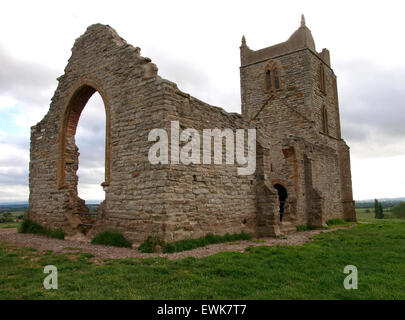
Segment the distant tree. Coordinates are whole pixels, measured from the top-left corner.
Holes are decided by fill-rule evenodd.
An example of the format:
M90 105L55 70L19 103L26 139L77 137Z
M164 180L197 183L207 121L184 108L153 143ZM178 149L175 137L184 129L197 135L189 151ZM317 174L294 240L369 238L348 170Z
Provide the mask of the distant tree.
M405 218L405 202L401 202L394 206L391 211L392 211L392 215L397 218Z
M384 217L382 204L376 199L375 200L374 210L375 212L375 218L378 219L383 219Z
M378 206L379 206L378 211L378 217L376 218L380 219L383 219L384 217L383 211L383 207L381 203L379 201Z
M13 217L11 213L9 212L3 212L0 217L0 223L11 222L13 221Z
M367 209L366 208L365 213L370 213L370 211L371 210Z
M375 218L378 218L379 206L378 201L376 198L374 201L374 206Z

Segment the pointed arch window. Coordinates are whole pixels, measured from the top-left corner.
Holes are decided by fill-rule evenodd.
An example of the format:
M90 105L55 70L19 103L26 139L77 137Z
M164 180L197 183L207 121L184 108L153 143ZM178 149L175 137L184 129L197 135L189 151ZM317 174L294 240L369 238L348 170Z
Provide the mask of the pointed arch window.
M270 91L272 88L272 74L271 70L266 70L266 77L265 82L266 90Z
M280 82L279 69L277 65L274 61L270 61L267 65L265 69L265 90L269 92L271 92L280 89Z
M322 110L322 129L323 133L328 134L329 134L328 117L327 110L325 105L323 105Z
M319 67L319 87L321 92L325 94L326 94L326 88L325 73L323 64L321 63Z
M279 73L277 68L275 68L273 72L274 72L274 77L275 89L279 89L280 88Z

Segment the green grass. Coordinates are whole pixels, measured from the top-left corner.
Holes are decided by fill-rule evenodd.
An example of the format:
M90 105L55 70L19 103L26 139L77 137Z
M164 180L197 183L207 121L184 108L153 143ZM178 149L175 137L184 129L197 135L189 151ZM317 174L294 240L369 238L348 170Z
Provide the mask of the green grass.
M44 235L48 237L60 239L64 239L65 234L64 233L61 229L53 229L46 227L42 226L39 224L27 218L22 221L17 230L21 233L26 233L39 234Z
M21 223L15 222L7 222L5 223L0 223L0 228L18 228L20 224Z
M384 221L399 222L405 222L405 220L403 219L399 219L393 216L392 211L391 213L391 208L384 209L384 219L376 219L375 217L374 208L370 209L369 208L370 212L368 213L364 212L367 210L364 208L356 208L356 213L357 219L359 222L370 223L376 223Z
M130 248L132 247L132 243L124 237L121 233L114 231L104 231L106 232L101 232L96 235L92 240L91 243L94 244L99 244L112 246L121 247L126 247Z
M5 244L0 244L0 299L405 299L405 224L404 220L386 219L377 220L373 223L357 225L347 229L342 229L320 234L311 241L300 246L249 247L245 252L224 252L199 259L189 258L178 260L171 260L160 258L106 260L104 265L94 264L91 260L91 255L81 253L57 254L48 251L43 253L31 249L11 247ZM55 265L58 269L59 290L45 290L42 285L45 275L42 268L47 265ZM358 290L344 290L343 281L346 276L343 272L345 265L355 265L358 269Z
M151 253L156 251L156 247L159 245L164 253L169 253L185 251L194 249L198 247L203 247L210 244L214 244L228 242L232 242L240 240L247 240L251 239L251 236L242 231L241 233L229 234L228 233L223 236L213 234L209 233L203 237L196 239L187 239L179 241L173 242L169 242L163 243L158 237L154 236L149 237L139 246L138 250L145 253Z

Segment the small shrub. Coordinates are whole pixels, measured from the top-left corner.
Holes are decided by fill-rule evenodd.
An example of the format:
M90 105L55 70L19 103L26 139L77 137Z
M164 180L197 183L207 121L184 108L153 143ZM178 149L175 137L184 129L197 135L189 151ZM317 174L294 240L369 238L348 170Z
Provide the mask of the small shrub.
M98 233L92 240L91 243L94 244L99 244L111 246L122 247L132 247L132 243L127 239L120 233L116 231L106 231Z
M310 224L306 224L308 225L300 225L296 226L296 230L299 231L304 231L313 230L317 229L317 227Z
M63 231L60 229L51 229L48 227L41 226L41 225L27 218L22 221L18 228L18 232L22 233L41 234L51 238L64 239L65 235Z
M49 234L48 236L52 238L63 239L64 239L65 235L65 234L59 227L58 229L52 230L49 229L48 232L49 230Z
M329 226L338 225L342 225L347 223L342 219L341 218L337 218L335 219L331 219L325 222Z
M154 235L153 236L149 236L138 248L139 251L145 253L152 253L156 251L156 246L158 245L162 245L162 242L158 236Z

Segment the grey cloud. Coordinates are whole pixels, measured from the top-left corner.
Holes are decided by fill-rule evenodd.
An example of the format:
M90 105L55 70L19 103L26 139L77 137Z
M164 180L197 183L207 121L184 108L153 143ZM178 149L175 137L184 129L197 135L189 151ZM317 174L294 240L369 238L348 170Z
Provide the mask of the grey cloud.
M17 135L7 134L0 133L0 144L2 143L4 144L11 145L25 152L28 152L30 143L26 136Z
M95 175L101 168L104 172L105 148L105 130L106 122L103 103L101 97L96 93L89 101L81 114L75 139L80 152L79 161L79 173L80 183L92 183L92 171Z
M90 185L94 185L99 188L100 184L104 181L104 175L105 177L104 171L104 167L101 168L81 169L80 168L78 173L79 177L79 181L80 185L84 185L88 186Z
M391 145L396 148L395 144L400 143L405 140L405 91L402 86L405 82L405 69L385 70L374 64L366 61L354 61L337 65L339 76L338 82L340 86L339 94L341 111L342 133L349 143L366 143L371 144L376 148L380 147L387 149L387 145Z
M199 90L203 90L210 82L209 76L203 71L190 61L169 56L156 48L152 50L151 56L159 57L158 62L159 74L165 78L178 84L184 90L194 89Z
M21 185L27 185L28 181L28 170L29 148L29 141L25 137L13 135L5 134L0 134L0 144L13 146L13 152L1 154L0 167L0 184Z
M101 99L95 95L86 106L80 119L76 140L81 154L79 158L80 167L78 172L79 178L79 188L85 185L85 189L99 188L100 184L104 178L105 136L105 120L104 107ZM8 194L4 187L7 186L12 190L18 187L25 187L28 185L29 147L29 135L23 136L1 133L0 138L0 144L3 144L14 147L17 152L8 154L2 154L0 162L0 182L3 187L0 191L0 200L7 200Z
M240 112L240 107L239 76L237 71L236 73L232 64L231 71L235 73L230 78L224 68L222 73L211 73L212 69L209 73L202 68L203 64L191 59L177 58L172 55L169 55L157 48L151 48L149 57L159 57L156 62L159 69L159 75L166 79L174 82L178 85L179 89L205 102L225 109L229 112ZM215 68L216 72L222 72Z
M0 94L10 96L21 102L39 105L47 105L50 98L46 93L54 87L56 86L57 71L48 66L40 65L41 64L26 61L18 60L9 55L7 51L2 47L0 45Z
M27 184L23 185L8 185L0 184L0 202L21 201L27 201L28 199L28 188Z
M0 173L0 180L2 184L13 185L19 185L26 186L28 183L28 168L23 169L22 167L18 166L17 166L4 173Z

